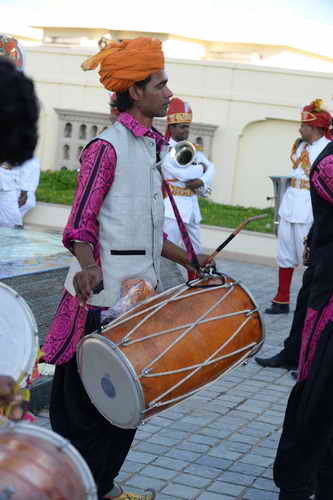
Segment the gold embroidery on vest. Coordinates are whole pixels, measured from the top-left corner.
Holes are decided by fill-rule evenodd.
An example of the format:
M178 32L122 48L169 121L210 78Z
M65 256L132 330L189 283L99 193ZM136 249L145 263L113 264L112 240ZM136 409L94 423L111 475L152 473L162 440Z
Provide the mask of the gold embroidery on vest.
M299 157L296 156L296 153L297 149L301 143L301 139L297 139L294 143L292 149L290 158L292 162L292 168L295 169L299 167L300 166L303 168L304 172L308 177L310 173L310 171L311 165L308 150L307 149L308 145L306 144L304 148Z

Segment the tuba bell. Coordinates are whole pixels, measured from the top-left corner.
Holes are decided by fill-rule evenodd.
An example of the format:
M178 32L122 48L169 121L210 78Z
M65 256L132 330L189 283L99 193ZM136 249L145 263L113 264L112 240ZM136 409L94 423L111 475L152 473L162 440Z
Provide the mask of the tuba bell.
M181 167L186 167L192 163L196 154L196 149L194 145L189 141L184 140L177 143L171 148L170 153L171 158L176 161L177 165Z

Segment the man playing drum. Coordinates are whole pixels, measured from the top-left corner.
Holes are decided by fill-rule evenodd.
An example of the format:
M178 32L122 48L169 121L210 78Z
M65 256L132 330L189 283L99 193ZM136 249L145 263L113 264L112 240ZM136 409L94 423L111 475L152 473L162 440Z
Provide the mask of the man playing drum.
M164 215L160 173L156 165L166 150L166 141L152 126L153 117L165 116L172 93L168 88L161 42L147 37L120 42L112 42L98 54L83 63L83 69L93 69L100 65L100 79L106 90L117 92L117 107L120 112L117 121L86 146L81 155L81 166L75 198L70 217L64 232L64 244L76 258L66 279L64 293L44 346L45 360L56 365L50 408L51 425L54 430L71 441L84 457L91 469L98 488L99 499L136 500L153 500L156 494L150 490L141 495L123 492L114 482L129 450L135 434L135 429L122 429L114 426L99 413L88 397L79 378L75 356L76 346L83 335L96 331L99 327L102 308L111 307L119 298L122 281L134 277L149 281L154 288L159 288L160 254L192 270L186 252L163 237ZM200 261L204 262L207 257L201 256Z

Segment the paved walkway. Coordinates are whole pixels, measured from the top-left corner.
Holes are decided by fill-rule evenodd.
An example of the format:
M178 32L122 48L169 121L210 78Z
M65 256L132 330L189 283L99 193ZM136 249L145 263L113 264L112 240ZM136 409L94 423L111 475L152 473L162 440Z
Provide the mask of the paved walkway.
M158 500L192 499L205 500L277 500L278 495L272 479L272 465L284 415L285 406L293 381L286 370L261 368L251 359L247 365L236 370L197 395L153 418L138 430L135 442L118 478L128 490L139 492L148 487L154 487L158 492ZM230 261L219 261L219 267L234 278L240 279L251 291L262 310L268 305L276 286L276 268ZM266 342L260 355L269 355L277 352L289 330L292 314L273 317L263 314L266 327ZM297 271L293 285L293 305L301 280L301 273ZM48 414L45 410L39 416L37 423L43 426L49 426Z

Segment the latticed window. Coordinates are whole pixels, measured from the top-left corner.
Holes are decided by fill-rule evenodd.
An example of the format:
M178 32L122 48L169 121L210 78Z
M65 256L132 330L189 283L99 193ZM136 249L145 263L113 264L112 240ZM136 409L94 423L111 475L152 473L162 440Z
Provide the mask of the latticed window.
M70 146L67 144L66 143L63 147L63 160L69 160L70 158Z
M66 138L70 138L72 134L72 124L70 123L66 123L64 129L64 137Z
M59 127L57 152L55 162L55 169L65 168L70 170L74 170L80 167L79 158L81 153L86 144L104 130L111 125L109 114L105 113L97 113L72 110L67 110L55 109L58 115ZM217 127L213 125L193 122L191 125L189 140L194 143L203 146L204 153L210 160L212 155L213 137ZM156 118L153 125L164 135L166 128L166 119Z
M91 125L90 132L90 137L91 139L95 137L96 135L97 137L98 129L97 125L93 125L92 127Z
M79 139L86 139L86 135L87 127L85 124L81 124L79 131Z

